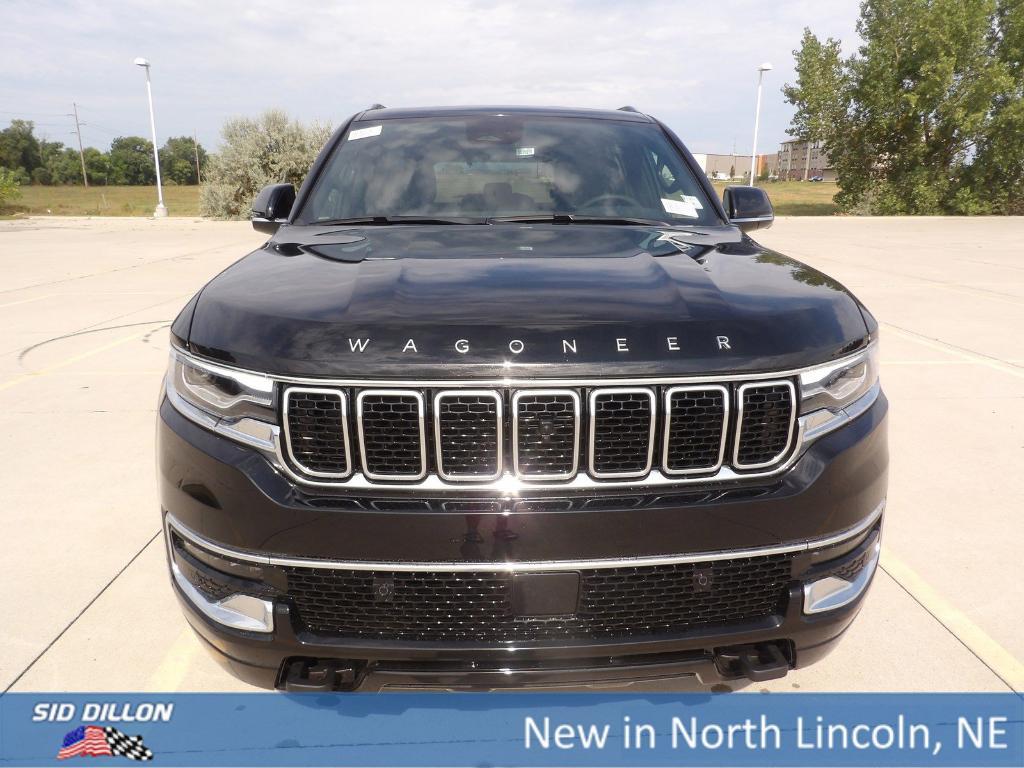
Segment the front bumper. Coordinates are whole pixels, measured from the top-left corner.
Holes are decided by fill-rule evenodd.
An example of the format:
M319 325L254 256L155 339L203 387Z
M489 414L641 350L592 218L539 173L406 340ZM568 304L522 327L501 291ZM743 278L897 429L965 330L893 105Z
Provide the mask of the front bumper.
M532 643L426 642L325 637L308 631L275 584L239 608L256 621L259 599L264 599L271 631L233 626L211 614L176 573L175 588L189 621L224 665L238 676L261 687L374 689L387 686L501 687L613 684L687 675L705 686L737 679L763 679L815 662L831 649L858 612L878 559L863 552L877 549L886 484L886 402L882 395L869 410L844 428L817 441L789 472L767 483L652 493L640 487L599 500L550 492L526 499L422 498L379 493L358 498L308 494L278 475L261 455L212 434L184 419L164 400L159 425L159 459L163 509L167 526L199 548L245 562L279 562L374 563L443 571L458 564L503 569L509 561L525 572L628 562L728 558L744 552L784 550L794 553L792 578L779 612L743 623L696 627L683 633ZM818 612L808 612L811 584L837 573L858 586Z

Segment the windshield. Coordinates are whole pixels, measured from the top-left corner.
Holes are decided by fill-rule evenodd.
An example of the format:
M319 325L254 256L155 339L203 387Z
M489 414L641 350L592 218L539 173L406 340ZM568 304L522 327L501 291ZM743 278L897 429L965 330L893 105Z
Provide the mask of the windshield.
M407 118L354 123L344 141L335 150L295 222L302 224L372 217L407 217L487 220L494 217L567 216L574 218L645 219L674 224L713 225L721 223L693 175L660 128L656 124L599 119L505 116L474 116L454 118Z

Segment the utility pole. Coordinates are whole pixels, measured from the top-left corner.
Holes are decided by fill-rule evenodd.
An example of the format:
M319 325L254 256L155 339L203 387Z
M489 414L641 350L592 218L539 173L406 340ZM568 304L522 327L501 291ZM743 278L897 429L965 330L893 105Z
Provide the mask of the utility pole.
M79 148L80 158L84 185L85 189L89 187L84 158L84 152L80 129L80 123L77 110L77 104L73 102L73 114L68 116L74 116L76 128L75 132L77 137Z
M197 132L194 128L194 146L196 167L197 177L197 184L201 184L200 160L199 158L198 149Z

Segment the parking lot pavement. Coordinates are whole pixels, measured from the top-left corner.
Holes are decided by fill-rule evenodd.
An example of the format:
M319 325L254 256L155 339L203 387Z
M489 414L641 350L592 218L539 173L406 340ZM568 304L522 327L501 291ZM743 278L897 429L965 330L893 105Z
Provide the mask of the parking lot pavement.
M164 570L153 462L153 419L167 348L167 326L182 305L206 280L263 240L245 224L176 219L32 219L0 222L0 448L7 499L0 513L0 578L6 586L5 620L0 625L0 690L246 690L209 658L180 615ZM891 481L882 566L862 614L834 654L814 667L752 690L1003 690L1024 688L1024 589L1021 585L1024 413L1024 219L802 219L782 219L757 239L839 278L865 301L882 323L884 385L890 399Z

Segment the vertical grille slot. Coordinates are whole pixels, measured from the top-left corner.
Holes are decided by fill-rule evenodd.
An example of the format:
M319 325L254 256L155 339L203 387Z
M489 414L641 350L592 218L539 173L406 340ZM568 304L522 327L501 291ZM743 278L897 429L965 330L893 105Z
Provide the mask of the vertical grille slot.
M742 469L757 469L775 464L785 456L790 447L794 430L796 397L794 385L788 381L773 381L741 385L738 390L738 404L737 433L733 465Z
M426 476L427 462L424 420L424 398L419 392L404 390L367 390L360 391L356 400L359 440L364 474L371 480L418 480Z
M308 476L322 478L343 478L351 474L351 466L347 414L347 398L341 390L291 387L284 391L283 400L285 443L288 457L294 466Z
M613 389L593 389L590 394L590 427L589 454L590 474L596 478L640 477L648 473L652 463L654 430L655 398L654 392L647 388L617 388Z
M572 390L551 389L547 390L522 390L515 393L512 400L513 420L513 447L514 469L518 476L533 480L564 480L573 478L578 470L580 419L580 399L578 393Z
M452 390L436 393L434 400L434 420L438 476L445 480L480 481L497 479L502 473L502 398L497 392L490 390Z
M681 475L716 471L723 464L728 415L728 391L721 385L670 387L665 392L664 442L663 471L669 475Z

